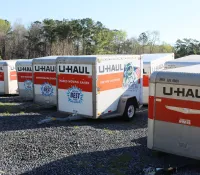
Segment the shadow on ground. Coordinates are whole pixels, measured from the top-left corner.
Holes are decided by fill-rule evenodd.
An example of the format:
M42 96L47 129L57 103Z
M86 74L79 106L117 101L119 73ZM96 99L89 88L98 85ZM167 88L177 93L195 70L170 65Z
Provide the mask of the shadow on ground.
M114 149L103 151L92 152L79 154L63 158L40 166L22 174L25 175L37 175L41 174L46 175L71 175L75 174L84 175L100 175L98 174L105 175L137 175L144 174L143 169L150 166L157 167L168 167L169 165L176 166L182 165L186 163L197 163L197 161L190 159L167 154L162 156L163 157L158 157L152 154L152 152L143 146L139 145L146 143L146 137L134 141L138 143L137 146ZM192 171L198 171L197 169L195 170Z

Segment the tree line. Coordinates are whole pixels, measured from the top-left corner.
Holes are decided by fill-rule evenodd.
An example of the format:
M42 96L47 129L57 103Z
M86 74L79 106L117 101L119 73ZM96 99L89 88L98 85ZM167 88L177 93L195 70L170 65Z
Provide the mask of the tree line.
M13 25L8 21L4 19L0 19L0 56L2 60L13 59L27 59L53 55L84 55L107 54L131 54L154 53L165 53L174 52L178 57L189 54L198 54L200 51L200 45L198 41L189 39L178 40L174 47L164 42L160 43L159 31L147 31L143 32L137 37L128 38L126 32L122 30L110 29L106 27L101 22L92 20L91 18L85 18L81 19L74 19L70 20L66 19L61 20L45 19L42 21L33 21L30 26L26 27L19 22L14 23Z

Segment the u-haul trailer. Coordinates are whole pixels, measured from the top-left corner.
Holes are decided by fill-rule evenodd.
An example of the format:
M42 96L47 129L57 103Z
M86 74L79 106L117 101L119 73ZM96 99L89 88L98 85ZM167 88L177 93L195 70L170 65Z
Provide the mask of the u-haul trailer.
M147 144L148 148L155 150L187 157L191 158L200 159L200 142L199 138L200 124L200 76L200 65L192 65L194 66L183 67L161 71L155 72L151 75L150 80L150 94L149 98L148 121L148 135Z
M135 114L136 108L140 107L142 103L142 69L143 65L141 60L141 56L137 55L123 55L118 56L114 55L110 56L77 56L57 57L57 68L58 102L58 111L73 114L75 113L81 116L95 119L100 118L106 118L120 116L124 116L127 120L132 119Z
M34 102L40 104L47 104L50 106L56 106L57 104L57 98L56 79L56 60L57 56L47 56L49 57L34 58L32 63L33 65L33 75L34 77L33 82L34 86L33 90L34 96Z
M190 55L188 56L182 57L180 58L165 62L164 69L168 69L180 67L190 66L193 65L200 64L200 55Z
M142 55L143 65L143 102L144 104L148 104L149 92L149 78L151 74L155 71L159 70L163 70L164 68L164 64L165 62L170 60L174 60L174 53L159 53L157 54L144 54Z
M3 60L1 61L0 62L0 94L18 94L18 90L17 77L15 66L15 64L17 60Z
M18 82L19 96L26 99L27 100L32 100L33 98L33 83L32 66L32 59L25 59L23 60L18 60L16 63L17 78Z

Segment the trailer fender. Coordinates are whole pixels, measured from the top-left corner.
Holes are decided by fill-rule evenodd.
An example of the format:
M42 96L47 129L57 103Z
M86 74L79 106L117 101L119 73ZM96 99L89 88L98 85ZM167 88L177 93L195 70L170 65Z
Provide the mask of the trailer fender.
M123 115L127 104L129 101L133 102L134 106L137 108L139 108L139 105L137 101L136 97L124 96L120 98L118 106L118 112L120 115L121 117Z

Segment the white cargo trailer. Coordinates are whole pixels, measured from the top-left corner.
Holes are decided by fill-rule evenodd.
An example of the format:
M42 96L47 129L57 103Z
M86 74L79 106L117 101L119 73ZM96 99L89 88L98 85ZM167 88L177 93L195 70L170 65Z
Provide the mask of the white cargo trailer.
M57 98L56 79L56 60L57 56L47 56L49 57L34 58L32 63L33 65L33 72L34 80L33 82L34 86L33 90L34 96L34 102L38 103L39 104L46 104L50 106L56 106L57 104Z
M183 67L161 71L155 72L151 75L150 80L150 93L149 100L148 123L148 135L147 144L148 148L155 150L187 157L191 158L200 159L200 142L199 140L200 122L200 65L192 65L194 66Z
M165 62L164 67L164 69L168 69L180 67L190 66L193 65L200 64L200 55L191 55L187 56L179 58Z
M165 62L170 60L174 60L174 53L160 53L158 54L143 54L142 56L143 64L143 102L144 104L148 104L149 90L149 78L151 74L155 71L159 70L163 70L164 68L164 64Z
M15 64L17 60L3 60L1 61L0 62L0 94L18 94L18 90L17 77L15 66Z
M25 60L20 60L16 62L16 66L17 76L18 84L19 96L26 99L27 100L32 100L33 98L33 83L32 66L32 59L23 59Z
M81 116L95 119L100 118L106 118L119 116L123 115L125 119L129 120L132 119L135 114L135 110L142 104L142 70L143 65L141 60L141 56L137 55L118 55L101 56L97 55L97 56L65 56L57 58L57 69L58 103L58 111L65 112L71 114L75 113Z

